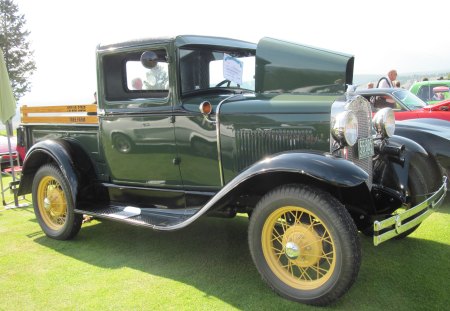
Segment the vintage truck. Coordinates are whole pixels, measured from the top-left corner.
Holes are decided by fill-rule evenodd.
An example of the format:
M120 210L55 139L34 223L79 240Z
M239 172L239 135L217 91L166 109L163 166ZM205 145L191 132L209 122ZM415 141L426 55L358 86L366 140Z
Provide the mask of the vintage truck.
M233 217L238 213L249 214L248 241L252 258L263 279L275 292L288 299L312 305L329 305L347 292L357 278L361 260L359 231L372 236L375 246L392 238L405 238L445 199L447 181L442 169L421 146L409 139L394 135L395 125L393 114L389 108L380 110L373 118L370 103L346 88L352 84L354 56L264 37L258 44L225 38L186 35L99 45L97 49L98 104L61 107L22 107L22 124L18 131L19 144L27 149L18 195L31 193L37 219L46 236L62 240L71 239L79 232L84 214L163 231L180 230L206 215Z

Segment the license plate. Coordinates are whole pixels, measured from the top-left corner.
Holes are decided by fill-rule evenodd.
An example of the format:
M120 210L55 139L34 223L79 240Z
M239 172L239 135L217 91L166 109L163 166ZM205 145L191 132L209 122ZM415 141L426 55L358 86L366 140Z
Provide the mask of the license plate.
M358 158L361 159L369 157L374 155L374 151L373 140L370 138L364 138L358 140Z

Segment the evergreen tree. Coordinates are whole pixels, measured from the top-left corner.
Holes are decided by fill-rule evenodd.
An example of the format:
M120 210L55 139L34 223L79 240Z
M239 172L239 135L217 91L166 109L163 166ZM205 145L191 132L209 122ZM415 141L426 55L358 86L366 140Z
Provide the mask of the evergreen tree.
M18 11L18 6L11 0L0 0L0 46L3 51L6 65L14 94L17 100L30 90L31 84L29 80L36 68L33 56L33 52L30 48L27 38L30 32L24 29L25 23L25 19L24 15L20 15Z

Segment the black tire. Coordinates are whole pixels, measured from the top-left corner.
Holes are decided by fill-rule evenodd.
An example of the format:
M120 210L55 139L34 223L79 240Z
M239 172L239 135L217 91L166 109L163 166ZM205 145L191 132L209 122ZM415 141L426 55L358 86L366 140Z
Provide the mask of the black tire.
M278 294L293 301L314 305L327 305L335 301L347 292L357 278L361 262L361 248L356 227L351 217L345 208L338 200L328 193L319 189L304 185L286 185L277 188L268 193L259 201L250 219L249 230L249 245L252 258L264 281Z
M413 161L411 161L408 174L408 184L410 200L405 208L407 210L412 207L413 207L424 200L429 192L428 187L429 183L426 179L424 173L430 173L431 169L427 163L421 158L417 158ZM420 225L420 224L402 233L394 238L398 240L405 238L416 230Z
M70 186L66 179L59 169L54 164L46 164L38 170L33 180L32 191L32 196L35 213L40 226L46 235L54 239L63 240L72 239L79 231L82 225L83 215L74 213L74 203L71 196Z

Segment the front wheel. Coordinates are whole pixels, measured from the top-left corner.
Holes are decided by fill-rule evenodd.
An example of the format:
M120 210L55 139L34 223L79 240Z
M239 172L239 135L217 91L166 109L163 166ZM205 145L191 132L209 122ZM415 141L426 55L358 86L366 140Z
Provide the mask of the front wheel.
M425 200L429 192L428 185L425 174L433 172L431 165L421 158L416 158L415 161L412 161L409 168L408 179L408 186L410 199L408 203L404 207L400 209L400 212L403 212L415 206L421 202ZM420 225L419 224L404 232L395 237L395 239L399 240L404 238L408 236L416 230ZM435 179L434 181L430 181L430 183L436 183Z
M65 240L73 238L80 231L83 215L74 213L74 204L71 195L69 183L59 169L54 165L48 164L41 167L36 174L33 180L32 190L32 194L34 209L37 219L42 229L46 235L52 238L60 240Z
M250 219L249 230L249 247L254 262L262 277L274 291L286 298L303 303L315 305L328 305L345 294L354 282L358 274L361 261L361 250L356 227L351 217L342 204L330 194L319 189L303 185L286 185L277 188L265 195L257 205Z

